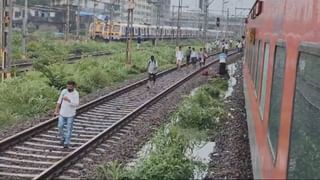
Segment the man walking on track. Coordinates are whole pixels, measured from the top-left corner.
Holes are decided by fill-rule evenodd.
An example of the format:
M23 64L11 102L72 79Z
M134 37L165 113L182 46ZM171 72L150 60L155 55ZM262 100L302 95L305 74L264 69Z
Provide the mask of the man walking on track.
M158 63L157 60L155 60L154 56L151 56L151 58L148 62L147 69L148 69L149 79L147 86L148 89L151 88L152 84L152 81L154 86L156 81L156 76L158 67Z
M191 62L191 58L190 60L191 56L191 47L188 47L188 48L186 52L186 62L188 66Z
M192 48L191 56L191 60L193 65L194 70L195 69L197 65L196 65L198 58L198 54L195 49L196 48Z
M181 46L179 46L178 51L176 53L176 60L177 68L180 69L184 56L182 50Z
M208 55L207 48L204 48L203 53L203 59L204 57L203 61L203 65L207 64L206 63L206 59L207 61Z
M141 35L139 35L137 39L137 49L139 50L141 45L141 41L142 41Z
M223 50L221 54L220 52L219 59L219 74L222 76L226 74L226 63L227 57L226 50Z
M76 109L79 104L79 94L75 89L76 83L73 81L68 81L67 84L67 88L63 90L62 91L57 102L57 104L54 115L59 115L58 123L59 135L60 139L61 137L61 144L65 147L63 148L67 148L69 147L72 134L73 124L76 113ZM66 124L66 132L64 132L64 127Z
M204 55L203 57L204 53L203 55L203 50L204 49L200 48L199 57L199 62L200 68L201 68L204 62Z

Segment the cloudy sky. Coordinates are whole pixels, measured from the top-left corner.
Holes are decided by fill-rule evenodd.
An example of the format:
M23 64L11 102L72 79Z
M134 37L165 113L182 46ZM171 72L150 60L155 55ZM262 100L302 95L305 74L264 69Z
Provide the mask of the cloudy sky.
M230 2L224 6L226 7L224 8L229 8L231 14L234 14L235 12L235 8L251 8L255 1L256 0L226 0ZM210 7L210 13L219 14L221 14L222 8L222 0L214 0ZM189 6L189 8L188 9L184 9L184 11L189 10L197 10L199 5L199 0L182 0L183 2L183 6ZM179 0L171 0L171 5L178 5ZM244 14L248 13L246 12L237 11L237 14L243 13ZM211 0L209 0L210 3Z

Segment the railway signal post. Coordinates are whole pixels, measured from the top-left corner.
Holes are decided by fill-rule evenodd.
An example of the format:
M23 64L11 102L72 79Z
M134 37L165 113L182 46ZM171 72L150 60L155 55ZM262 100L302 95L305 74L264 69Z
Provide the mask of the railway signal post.
M128 0L127 4L128 14L127 31L126 35L127 39L126 57L127 63L128 65L132 65L132 47L133 29L133 13L135 6L134 0Z
M1 18L0 25L0 49L1 69L1 79L3 80L11 77L11 49L12 29L12 23L13 5L13 1L11 0L1 0L0 3L0 20Z

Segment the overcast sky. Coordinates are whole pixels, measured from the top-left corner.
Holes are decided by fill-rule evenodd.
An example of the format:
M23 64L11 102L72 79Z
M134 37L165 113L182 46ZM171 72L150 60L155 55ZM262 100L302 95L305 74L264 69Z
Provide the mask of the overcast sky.
M230 2L225 5L226 10L228 7L230 11L230 14L235 14L235 8L251 8L253 5L255 1L256 0L225 0ZM210 13L219 14L221 14L222 8L222 0L214 0L210 7ZM189 6L189 8L188 9L184 9L184 11L189 10L197 10L199 5L199 0L182 0L183 2L183 6ZM171 0L171 5L178 5L179 0ZM243 13L243 15L247 14L248 11L244 12L242 12L239 10L237 10L237 14ZM209 0L210 3L211 0Z

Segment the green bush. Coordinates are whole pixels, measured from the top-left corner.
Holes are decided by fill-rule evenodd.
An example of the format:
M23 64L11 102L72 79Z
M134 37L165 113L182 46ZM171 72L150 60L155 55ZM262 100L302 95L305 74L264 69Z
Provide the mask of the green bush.
M99 168L99 179L162 179L166 180L173 179L188 179L193 176L193 172L197 169L204 168L203 164L187 156L188 152L192 152L194 145L194 138L190 136L183 133L184 130L176 126L172 126L168 128L170 129L163 128L156 134L152 141L152 147L148 157L139 162L134 168L130 169L125 169L123 165L111 163L106 165Z
M174 62L175 49L163 43L156 47L149 46L149 42L142 45L143 49L139 51L134 50L132 55L133 63L132 67L126 66L125 51L125 43L104 43L91 41L78 43L74 41L68 42L53 40L50 34L39 34L39 37L32 37L28 42L28 57L33 59L34 66L33 67L35 71L23 73L21 77L11 79L1 84L0 103L0 123L5 124L12 123L20 119L34 116L40 113L43 113L52 108L55 103L58 91L65 87L66 80L74 80L77 82L79 91L81 96L113 84L124 80L134 75L146 72L146 65L151 55L155 55L161 69L169 68L174 66ZM95 57L85 58L73 64L67 64L63 61L69 54L77 51L83 53L98 51L104 51L113 52L114 54L110 56ZM21 46L21 35L17 34L14 41L16 47ZM17 93L19 89L22 93ZM20 55L17 51L16 56ZM28 102L32 105L27 106Z
M176 114L177 119L179 119L178 123L181 127L186 128L196 128L200 130L204 130L213 129L219 127L220 121L226 117L226 113L225 113L223 104L220 95L226 90L225 83L228 87L227 81L222 79L217 79L208 85L202 87L192 96L187 98L179 108Z
M27 76L25 77L8 80L4 83L0 83L0 126L4 125L9 124L14 120L30 117L36 114L40 113L45 112L54 107L55 102L58 95L58 91L50 87L46 84L42 78L38 77L32 77Z

